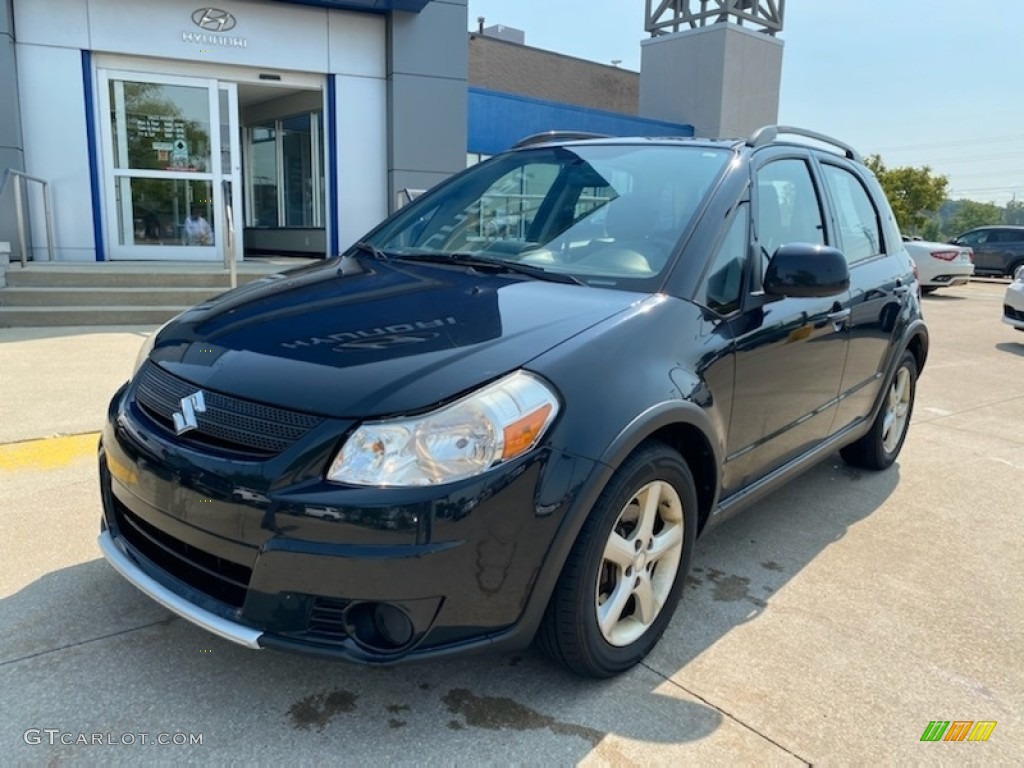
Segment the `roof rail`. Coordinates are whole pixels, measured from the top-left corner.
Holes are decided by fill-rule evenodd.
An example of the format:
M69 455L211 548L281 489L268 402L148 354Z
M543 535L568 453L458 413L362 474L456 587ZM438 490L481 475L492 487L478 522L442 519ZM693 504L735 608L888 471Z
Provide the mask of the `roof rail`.
M610 135L590 132L567 130L552 130L531 135L522 139L511 148L516 149L553 141L566 141L596 139L612 138Z
M862 157L858 151L851 146L839 140L824 134L797 127L780 125L766 125L755 131L745 142L748 147L756 148L770 144L777 140L779 134L789 134L811 139L831 145L842 150L846 157L857 162L863 162Z

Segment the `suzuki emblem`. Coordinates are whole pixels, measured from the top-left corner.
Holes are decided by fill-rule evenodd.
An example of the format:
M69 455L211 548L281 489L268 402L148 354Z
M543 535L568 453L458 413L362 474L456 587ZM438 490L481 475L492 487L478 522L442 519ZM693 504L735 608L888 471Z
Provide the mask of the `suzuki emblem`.
M196 414L206 412L205 403L202 391L198 391L180 400L181 411L173 413L173 419L177 435L180 435L184 433L197 428L198 424Z

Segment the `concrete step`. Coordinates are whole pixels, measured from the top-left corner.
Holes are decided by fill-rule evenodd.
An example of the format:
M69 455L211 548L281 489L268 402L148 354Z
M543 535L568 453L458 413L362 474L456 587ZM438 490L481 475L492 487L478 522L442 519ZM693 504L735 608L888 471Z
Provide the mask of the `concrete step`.
M159 287L188 288L218 288L223 291L230 287L228 274L218 271L158 271L137 269L127 270L117 270L100 267L83 267L75 269L52 267L26 268L11 266L6 273L8 287L29 288L136 288ZM276 270L268 270L260 272L244 272L240 270L237 276L239 286Z
M157 306L191 306L226 291L228 287L204 288L170 287L121 287L117 288L79 287L9 287L0 291L0 307L49 307L53 309L69 306L81 307L88 306L130 306L134 307Z
M184 306L133 306L116 305L103 307L95 306L17 307L0 306L0 327L37 327L68 326L125 325L159 325L188 308Z

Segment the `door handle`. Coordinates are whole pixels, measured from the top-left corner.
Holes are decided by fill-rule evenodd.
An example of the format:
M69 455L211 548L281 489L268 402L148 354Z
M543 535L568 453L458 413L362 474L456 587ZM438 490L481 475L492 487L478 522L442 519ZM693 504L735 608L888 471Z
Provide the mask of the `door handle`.
M833 323L833 329L837 332L841 331L851 316L851 308L845 308L830 312L827 316L828 320Z

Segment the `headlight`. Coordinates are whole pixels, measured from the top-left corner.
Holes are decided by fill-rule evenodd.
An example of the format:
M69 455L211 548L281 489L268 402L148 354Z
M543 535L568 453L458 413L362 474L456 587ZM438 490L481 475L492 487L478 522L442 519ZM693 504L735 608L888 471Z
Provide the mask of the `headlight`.
M525 453L536 445L559 411L559 402L551 388L538 377L524 371L517 371L449 405L419 417L363 423L346 441L327 472L327 480L348 484L368 486L419 486L443 484L476 475Z

